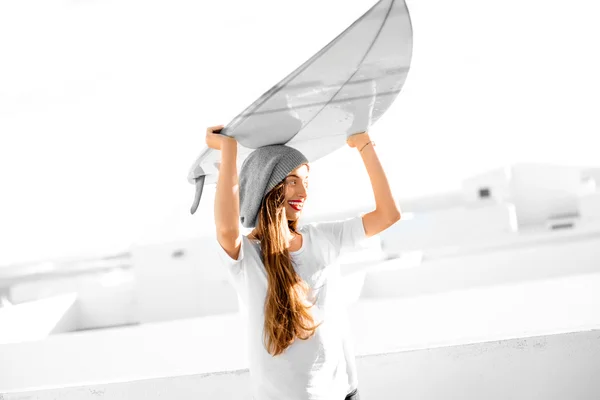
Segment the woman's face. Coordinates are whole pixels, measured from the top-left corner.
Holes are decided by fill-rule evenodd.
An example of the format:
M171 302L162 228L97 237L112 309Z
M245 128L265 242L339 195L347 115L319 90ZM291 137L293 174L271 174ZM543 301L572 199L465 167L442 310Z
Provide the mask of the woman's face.
M286 190L285 195L285 208L288 221L289 220L296 220L300 217L307 195L309 170L308 166L305 164L290 172L285 179L285 186Z

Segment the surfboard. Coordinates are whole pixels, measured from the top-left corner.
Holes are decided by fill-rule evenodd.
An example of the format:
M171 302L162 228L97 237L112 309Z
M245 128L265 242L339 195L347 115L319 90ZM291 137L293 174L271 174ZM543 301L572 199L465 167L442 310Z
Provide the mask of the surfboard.
M282 144L295 148L304 154L311 163L345 145L348 137L354 134L366 131L387 111L402 89L409 70L412 54L412 27L408 10L404 0L380 0L334 39L285 78L272 87L226 125L219 133L235 138L238 144L237 161L238 167L254 149L267 145ZM197 186L191 213L195 213L199 205L204 185L217 182L220 159L220 151L205 147L192 165L187 176L188 182Z

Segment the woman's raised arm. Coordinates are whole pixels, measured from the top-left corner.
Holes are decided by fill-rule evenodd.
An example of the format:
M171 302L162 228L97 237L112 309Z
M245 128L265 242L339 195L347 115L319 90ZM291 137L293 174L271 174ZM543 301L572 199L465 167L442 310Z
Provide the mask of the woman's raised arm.
M222 247L233 259L237 259L241 243L241 239L239 227L240 202L239 197L239 183L236 163L237 157L237 141L233 138L218 133L224 126L220 126L211 127L207 129L206 142L209 147L221 151L221 161L216 189L214 208L215 221L217 238Z
M373 236L388 228L401 218L399 210L394 199L385 173L374 148L373 143L367 132L351 135L347 140L347 144L353 148L357 148L361 156L369 176L375 200L376 206L375 210L363 216L363 224L366 236L369 237Z

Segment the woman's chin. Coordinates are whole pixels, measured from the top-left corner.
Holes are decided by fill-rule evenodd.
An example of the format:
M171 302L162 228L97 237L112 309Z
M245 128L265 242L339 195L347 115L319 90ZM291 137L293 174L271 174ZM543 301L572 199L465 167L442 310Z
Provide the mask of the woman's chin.
M288 211L286 209L286 215L289 221L290 220L296 220L301 216L302 212L303 211L298 211L294 210Z

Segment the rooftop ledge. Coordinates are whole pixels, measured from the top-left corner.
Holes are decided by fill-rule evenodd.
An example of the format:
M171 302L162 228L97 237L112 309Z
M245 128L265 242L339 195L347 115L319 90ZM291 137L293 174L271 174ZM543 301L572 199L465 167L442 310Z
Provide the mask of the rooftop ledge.
M350 306L351 329L356 341L357 357L363 358L379 354L400 353L485 343L495 346L494 342L600 329L600 273L480 288L398 299L362 299ZM241 371L247 369L245 329L240 313L229 314L85 332L75 332L51 336L45 340L11 344L0 346L0 393L17 393L26 391L94 385L190 375L207 375Z

